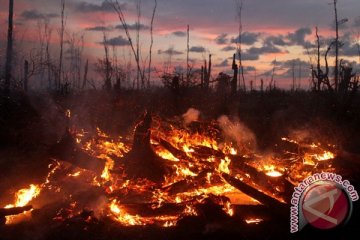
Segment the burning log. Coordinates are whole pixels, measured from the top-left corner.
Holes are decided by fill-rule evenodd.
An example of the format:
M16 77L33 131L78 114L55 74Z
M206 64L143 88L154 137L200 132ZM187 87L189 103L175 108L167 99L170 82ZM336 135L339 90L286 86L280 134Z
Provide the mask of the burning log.
M165 161L158 156L156 154L151 147L150 139L151 135L151 127L152 119L151 115L148 111L144 116L142 120L136 125L134 136L132 149L124 157L122 161L124 165L125 172L129 178L145 178L152 181L157 182L162 182L167 171L167 168L165 164Z
M54 145L50 147L49 152L49 157L58 159L62 161L68 162L74 165L84 169L90 170L100 175L105 166L105 162L101 160L91 156L84 152L77 144L75 139L72 135L68 129L65 135Z
M23 213L23 212L31 210L33 207L31 205L27 205L27 206L20 207L4 208L0 208L0 225L4 225L6 221L6 216L17 215Z
M225 173L222 173L223 178L230 184L244 193L259 201L270 208L279 210L279 213L286 212L287 208L286 209L286 204L282 203L267 195L237 179Z

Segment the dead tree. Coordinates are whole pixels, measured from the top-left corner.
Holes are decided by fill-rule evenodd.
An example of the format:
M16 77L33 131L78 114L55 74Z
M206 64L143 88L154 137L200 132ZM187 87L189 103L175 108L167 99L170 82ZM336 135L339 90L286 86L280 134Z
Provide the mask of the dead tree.
M136 64L138 77L139 75L141 79L144 79L144 77L140 61L140 52L138 47L136 49L135 47L129 31L129 28L124 14L122 5L116 0L115 1L111 0L107 1L113 8L117 14L121 24L124 30L130 45L130 47L134 56ZM139 81L137 81L137 86L139 89ZM136 40L136 45L138 46L137 41Z
M144 115L141 121L137 125L135 129L132 148L130 152L126 154L122 162L124 165L125 172L127 176L132 179L135 178L145 178L152 181L157 182L162 182L168 170L169 170L164 160L156 155L156 154L152 149L150 142L151 132L151 127L152 119L151 114L148 112L144 114Z
M111 63L109 57L109 53L107 39L105 32L104 31L103 42L105 54L105 58L103 61L102 67L104 72L104 88L107 90L111 90L112 86L111 82L112 74L112 68Z
M339 75L338 74L339 68L338 64L339 64L338 60L339 48L339 40L338 27L339 25L337 13L337 0L333 0L334 7L335 23L336 38L335 39L335 61L334 78L334 84L335 84L334 88L336 92L338 89L338 79Z
M244 75L243 71L242 58L242 27L243 29L242 22L242 16L243 0L235 0L236 5L237 15L239 23L238 30L238 34L239 34L236 42L239 65L239 68L241 72L240 76L241 76L242 87L244 91L246 91L246 87Z
M11 75L12 67L13 47L13 18L14 2L13 0L9 0L9 7L8 26L7 45L6 55L5 74L5 92L9 93L10 89Z
M29 62L26 60L25 59L24 66L24 78L23 83L24 91L27 92L28 90L28 85L29 69Z
M209 62L207 67L207 63L205 59L205 65L203 69L204 73L203 72L204 80L204 85L205 89L208 89L210 84L210 80L212 67L211 56L213 55L209 54Z
M318 92L322 90L323 86L327 86L326 87L329 91L333 91L333 88L330 82L329 77L329 69L328 62L327 58L332 46L335 42L333 41L330 43L326 51L324 56L325 64L325 72L322 70L321 65L321 59L320 48L321 50L320 38L318 34L318 28L316 27L315 29L317 45L317 63L316 70L312 69L313 83L313 89Z
M62 82L63 72L63 50L64 42L65 24L65 0L61 0L61 26L59 31L60 39L60 51L59 62L58 77L56 85L56 87L59 91L60 90Z
M189 79L190 72L189 71L190 66L189 65L189 40L190 36L189 25L187 25L187 51L186 66L186 81L188 85L190 80Z
M84 74L83 78L82 89L85 89L87 81L88 68L88 64L89 62L87 58L86 63L84 69Z
M147 86L149 88L150 88L151 74L152 55L152 49L154 40L153 39L153 25L156 12L157 6L157 0L155 0L155 3L152 14L150 26L150 34L151 40L150 40L149 57L148 73Z
M231 95L235 95L237 90L237 85L238 69L238 65L237 65L235 60L236 58L236 53L235 55L234 53L233 58L232 68L234 72L233 78L231 82Z

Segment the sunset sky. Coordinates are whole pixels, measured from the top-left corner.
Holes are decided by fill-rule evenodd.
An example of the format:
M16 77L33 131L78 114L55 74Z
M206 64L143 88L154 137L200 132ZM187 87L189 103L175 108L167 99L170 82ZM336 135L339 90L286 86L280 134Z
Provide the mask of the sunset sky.
M334 37L334 12L331 0L244 0L242 16L243 30L243 53L244 67L247 81L263 78L265 82L269 81L269 75L274 65L276 66L276 81L279 86L286 88L290 87L292 75L292 65L296 66L295 74L297 79L301 75L301 85L306 88L309 86L309 64L314 63L315 26L318 26L324 49ZM190 57L194 68L200 68L210 52L213 56L214 77L221 71L227 72L231 71L231 57L235 52L238 24L235 0L158 0L158 6L154 23L154 38L153 59L156 72L161 72L165 63L169 61L169 52L172 53L171 67L186 66L186 26L190 24ZM104 0L66 0L66 25L67 36L74 34L79 37L83 34L85 42L84 57L94 64L96 59L104 56L104 49L101 43L103 38L103 33L105 29L110 44L116 45L119 58L129 59L129 48L124 31L119 25L119 20L113 9ZM60 0L15 0L15 36L18 42L17 46L21 46L25 49L35 49L38 45L39 33L38 22L44 18L49 19L52 30L52 50L55 58L58 53L58 32L60 21ZM360 0L338 0L338 15L339 20L346 18L347 22L341 26L340 33L343 46L341 50L342 58L359 63L359 55L358 48L360 28ZM147 59L149 44L149 27L154 1L150 0L142 0L142 16L141 47L143 51L143 58ZM0 54L3 61L6 44L6 32L8 0L0 0ZM119 0L124 7L125 16L130 27L134 25L136 17L134 0ZM135 31L131 31L133 38L135 38Z

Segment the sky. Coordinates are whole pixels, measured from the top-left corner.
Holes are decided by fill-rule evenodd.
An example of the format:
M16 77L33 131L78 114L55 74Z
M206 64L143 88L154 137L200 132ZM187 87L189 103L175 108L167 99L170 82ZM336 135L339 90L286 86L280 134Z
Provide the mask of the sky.
M334 37L334 12L332 0L243 0L242 17L242 51L243 67L247 83L251 81L258 87L261 78L268 83L275 67L275 78L279 87L289 88L293 78L303 87L309 87L310 65L315 63L315 27L318 27L323 53ZM237 14L236 0L158 0L154 23L153 74L159 77L166 67L171 70L185 68L186 64L187 37L186 30L190 25L190 59L193 69L199 69L211 53L214 79L219 72L231 73L232 56L236 51L236 40L238 36L239 20ZM66 30L66 40L84 38L83 58L89 59L92 67L98 59L104 57L103 36L105 31L109 44L115 47L120 62L124 65L133 59L124 31L116 14L106 0L65 0ZM22 49L18 55L25 55L39 48L39 23L48 20L51 31L51 48L55 59L58 54L60 17L60 0L15 0L15 36L18 47ZM360 0L338 0L338 19L348 19L340 28L342 46L340 51L341 57L353 63L356 69L359 62ZM141 21L140 44L143 62L147 62L150 42L149 27L155 0L141 0ZM0 0L0 57L4 59L4 51L6 44L6 32L8 0ZM135 39L134 25L137 17L135 4L136 0L118 0L124 10L125 17L130 29L131 37Z

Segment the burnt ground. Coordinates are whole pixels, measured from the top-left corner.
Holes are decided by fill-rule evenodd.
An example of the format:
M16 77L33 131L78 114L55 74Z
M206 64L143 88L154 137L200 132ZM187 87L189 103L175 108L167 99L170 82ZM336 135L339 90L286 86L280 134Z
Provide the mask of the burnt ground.
M148 92L125 91L118 93L107 93L99 91L92 91L64 96L41 93L32 93L28 95L21 93L14 93L9 97L2 96L0 102L0 177L1 205L9 202L13 192L30 182L41 182L46 175L49 162L47 149L62 137L68 124L65 114L66 109L71 109L70 126L92 132L98 127L108 134L130 136L139 117L146 109L163 118L170 118L181 115L190 107L199 109L203 120L216 119L223 114L238 118L256 134L258 149L265 151L273 146L277 139L296 130L309 130L315 138L337 145L345 157L341 166L349 169L347 175L358 190L360 187L359 175L360 135L360 95L350 100L322 93L272 91L240 94L232 99L224 95L213 93L204 93L197 90L189 90L176 96L162 88ZM203 206L202 215L198 217L187 217L180 221L176 228L161 228L156 226L124 227L108 219L85 221L83 217L78 216L64 222L48 221L44 220L41 210L33 212L33 220L12 226L0 226L0 239L315 239L348 239L360 231L360 203L355 201L353 214L348 224L332 231L318 231L308 227L299 233L293 235L289 233L289 215L278 214L276 209L268 209L264 207L238 206L234 218L219 216L212 206ZM259 224L248 225L242 220L253 215L264 217L265 221Z

